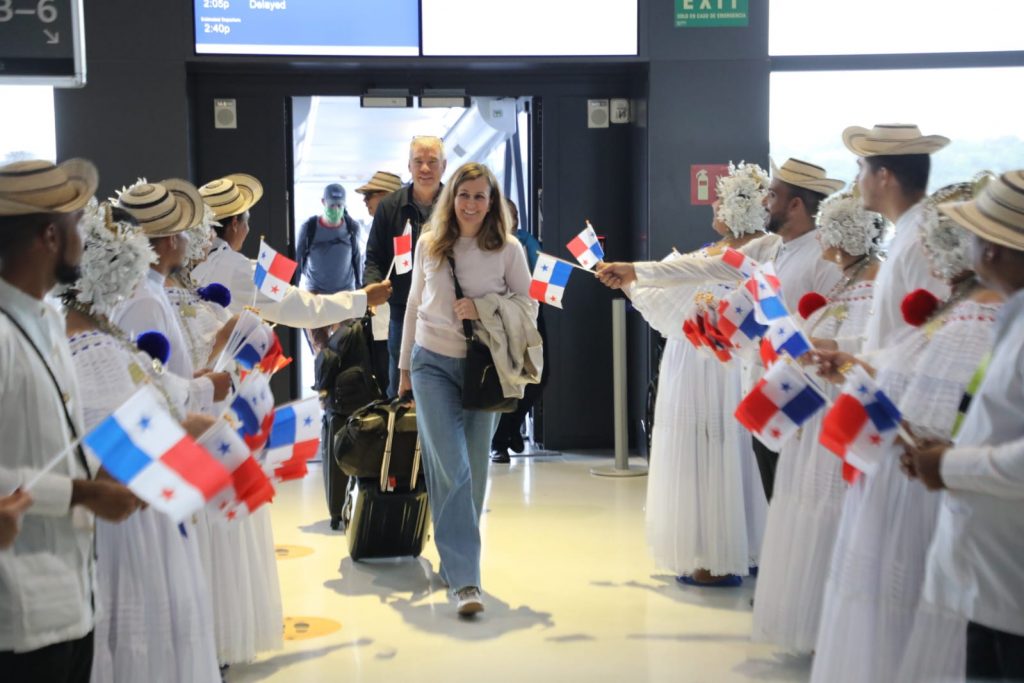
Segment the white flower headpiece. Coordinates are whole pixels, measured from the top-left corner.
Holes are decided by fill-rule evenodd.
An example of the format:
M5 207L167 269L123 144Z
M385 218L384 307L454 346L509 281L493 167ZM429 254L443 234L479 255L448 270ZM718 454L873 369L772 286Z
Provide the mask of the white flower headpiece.
M216 219L211 207L204 203L203 207L204 215L199 225L186 231L189 241L186 253L186 267L190 268L205 260L211 247L214 234L213 226L221 224Z
M955 183L939 189L925 200L925 218L920 229L921 240L934 274L947 281L959 274L972 269L969 232L936 208L940 203L971 200L990 178L991 174L986 172L978 175L971 182Z
M882 236L886 226L886 219L879 214L865 209L855 193L847 191L832 196L822 202L816 219L819 239L823 247L835 247L852 256L860 256L874 252L879 249Z
M768 176L757 164L747 164L741 160L739 166L729 163L729 175L718 179L716 189L719 199L717 218L728 226L731 231L736 237L763 230L769 214L762 202L767 194Z
M111 205L106 202L99 204L94 197L86 207L80 224L84 237L84 249L81 261L81 276L75 287L77 300L91 307L96 314L109 315L116 305L131 295L137 285L157 258L145 236L138 227L126 221L114 222L111 218Z

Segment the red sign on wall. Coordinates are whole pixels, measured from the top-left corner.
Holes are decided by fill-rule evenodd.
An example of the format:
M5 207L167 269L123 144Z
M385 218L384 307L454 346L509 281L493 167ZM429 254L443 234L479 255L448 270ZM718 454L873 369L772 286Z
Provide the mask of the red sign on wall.
M691 166L691 205L710 205L717 199L716 186L718 178L729 175L729 164L696 164Z

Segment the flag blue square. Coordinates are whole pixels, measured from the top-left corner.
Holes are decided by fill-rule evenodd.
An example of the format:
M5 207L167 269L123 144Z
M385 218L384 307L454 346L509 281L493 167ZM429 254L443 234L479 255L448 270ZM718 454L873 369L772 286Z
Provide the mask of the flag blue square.
M811 417L826 404L823 397L811 387L807 386L800 392L782 408L782 412L797 425L801 425Z
M109 417L88 434L83 440L102 462L105 469L115 478L123 483L129 482L141 471L152 463L152 459L134 444L128 435L114 417Z
M759 300L758 305L766 319L773 320L787 316L788 312L784 304L778 296L771 296Z
M554 264L551 275L548 282L552 285L564 288L567 284L573 269L570 265L559 261Z
M235 354L235 360L248 370L250 370L260 362L261 356L259 352L250 344L246 344Z
M256 284L257 288L261 288L265 280L267 274L267 270L258 262L255 269L254 278L254 283Z
M888 431L896 428L898 422L901 417L900 411L896 408L882 391L875 391L875 398L876 400L865 405L865 409L874 427L880 432Z
M287 408L276 411L273 425L271 431L267 444L268 448L293 444L296 442L296 417L294 409Z
M241 433L251 435L259 433L260 429L260 422L255 412L249 402L245 397L239 395L233 400L231 408L242 423Z
M795 359L812 349L806 337L801 332L797 331L787 339L776 349L777 353L786 352L791 358Z
M756 317L753 313L749 313L744 319L739 327L740 331L749 338L753 340L763 336L767 330L767 326L761 324L756 321Z

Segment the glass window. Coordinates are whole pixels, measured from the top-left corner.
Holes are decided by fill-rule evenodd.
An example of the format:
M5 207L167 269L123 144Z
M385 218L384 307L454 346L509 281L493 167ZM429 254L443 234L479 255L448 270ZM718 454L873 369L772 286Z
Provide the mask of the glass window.
M1014 51L1024 49L1024 3L1019 0L985 0L981 2L969 2L965 0L858 0L851 2L812 0L769 0L769 54L774 56L795 55L834 55Z
M1024 80L1023 67L998 68L911 70L774 72L770 82L770 137L772 157L780 162L791 155L824 166L832 177L852 181L857 174L856 158L844 146L840 134L850 124L869 128L878 123L915 123L926 134L939 134L950 138L953 143L933 156L931 189L969 178L982 169L998 173L1024 167L1024 130L1020 118L1022 98L1019 86Z
M0 109L0 163L25 158L56 160L56 141L53 94L53 88L49 86L0 85L0 101L5 104Z

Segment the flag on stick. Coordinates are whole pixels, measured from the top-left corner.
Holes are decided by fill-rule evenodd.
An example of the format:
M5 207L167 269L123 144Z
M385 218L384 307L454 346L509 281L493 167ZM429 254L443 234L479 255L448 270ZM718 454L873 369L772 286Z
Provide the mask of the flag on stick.
M848 374L841 393L823 420L820 443L844 460L844 479L853 484L860 472L870 474L892 446L900 429L901 413L898 409L863 368L855 365Z
M592 225L586 220L586 228L568 243L567 247L581 265L588 270L604 259L604 253L596 233Z
M735 249L730 247L726 249L722 256L722 261L739 271L744 278L750 278L759 265L756 261Z
M150 385L145 385L122 405L84 437L83 441L101 461L108 473L131 489L138 497L179 523L198 510L231 483L229 471L201 446L196 443L162 406L156 390Z
M781 296L781 284L775 273L773 264L767 263L758 267L751 278L743 284L751 293L756 304L755 313L757 321L765 325L772 321L790 315Z
M771 367L754 388L740 403L735 412L735 416L741 424L755 435L770 450L777 451L805 422L826 405L826 400L813 383L799 367L789 362L780 362Z
M562 308L562 299L573 268L570 264L544 253L538 253L538 259L532 275L532 280L529 292L530 296L538 301Z
M261 293L278 302L284 298L297 265L296 262L279 253L261 239L259 255L254 274L254 282Z
M322 410L317 397L308 399L282 406L275 410L273 424L268 441L264 462L264 468L273 473L278 480L285 481L303 477L307 472L306 461L316 455L319 449L322 419Z
M395 273L400 275L411 271L413 267L412 246L412 232L410 223L407 219L403 233L399 236L393 237L394 257L394 262L393 264Z

